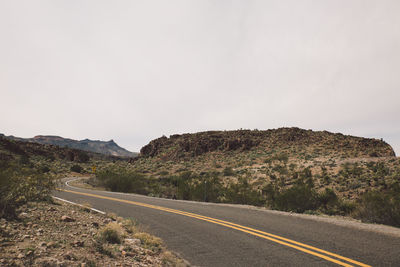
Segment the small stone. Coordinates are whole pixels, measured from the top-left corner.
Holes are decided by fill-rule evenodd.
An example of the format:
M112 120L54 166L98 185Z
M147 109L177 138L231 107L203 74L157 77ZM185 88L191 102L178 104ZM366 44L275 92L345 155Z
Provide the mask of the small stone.
M78 247L83 247L84 245L84 241L81 241L77 240L73 242L73 246Z
M19 215L20 218L28 218L29 217L28 213L24 212L21 212Z
M68 216L64 215L61 217L61 221L68 222L73 222L76 220Z
M66 260L70 260L75 261L77 259L75 255L70 251L68 251L64 256L64 257Z

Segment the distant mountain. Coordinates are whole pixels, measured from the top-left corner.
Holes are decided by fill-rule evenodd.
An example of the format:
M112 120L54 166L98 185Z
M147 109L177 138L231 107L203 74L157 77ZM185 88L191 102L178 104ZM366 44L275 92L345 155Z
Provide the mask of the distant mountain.
M117 145L113 140L107 141L91 140L87 139L81 140L76 140L55 136L39 135L32 138L22 138L11 136L4 136L10 139L19 141L32 142L42 144L56 145L56 146L72 148L81 150L109 155L121 157L137 157L138 153L131 152Z

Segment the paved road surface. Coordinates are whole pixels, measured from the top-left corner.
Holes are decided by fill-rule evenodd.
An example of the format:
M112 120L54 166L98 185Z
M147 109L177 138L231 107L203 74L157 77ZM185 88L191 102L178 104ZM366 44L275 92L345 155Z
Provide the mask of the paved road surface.
M248 207L163 199L131 194L114 193L82 189L64 185L62 191L54 192L55 196L71 201L82 203L90 203L94 208L108 212L113 212L120 216L134 218L140 223L148 226L150 232L162 238L169 249L177 252L194 265L199 266L367 266L400 266L400 229L391 235L349 226L343 226L323 221L283 213Z

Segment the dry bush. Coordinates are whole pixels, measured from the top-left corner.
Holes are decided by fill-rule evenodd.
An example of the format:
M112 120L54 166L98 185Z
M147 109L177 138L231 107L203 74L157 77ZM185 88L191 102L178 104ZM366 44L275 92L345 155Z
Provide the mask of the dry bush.
M124 230L120 224L113 222L108 224L101 229L100 228L98 239L103 242L107 242L113 244L120 244L124 235Z

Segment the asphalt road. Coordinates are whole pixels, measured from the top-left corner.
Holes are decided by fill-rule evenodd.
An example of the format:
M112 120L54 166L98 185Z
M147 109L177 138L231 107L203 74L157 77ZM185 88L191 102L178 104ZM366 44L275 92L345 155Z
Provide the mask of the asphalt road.
M61 189L66 191L57 191L53 195L67 200L79 203L89 203L95 208L103 211L115 213L120 216L134 218L141 224L148 226L148 231L162 238L169 249L178 253L192 264L198 266L400 266L400 234L394 230L395 234L387 234L377 231L368 230L352 226L342 225L279 212L241 206L194 202L155 198L133 194L126 194L82 189L64 185Z

